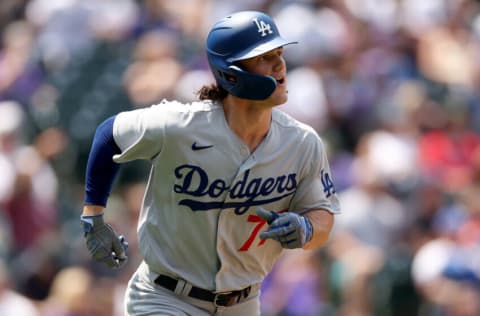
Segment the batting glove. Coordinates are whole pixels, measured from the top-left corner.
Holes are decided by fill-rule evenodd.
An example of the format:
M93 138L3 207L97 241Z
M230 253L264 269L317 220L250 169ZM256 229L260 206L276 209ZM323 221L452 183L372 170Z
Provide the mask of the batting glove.
M259 234L260 239L272 239L280 242L281 246L288 249L301 248L310 241L313 235L313 228L310 220L306 217L293 212L288 212L280 214L260 208L258 207L256 211L258 216L266 220L269 225L268 229Z
M128 247L128 244L123 235L117 236L114 230L110 225L105 223L103 219L103 214L87 216L82 215L80 219L82 224L87 248L91 254L92 258L96 261L104 264L111 268L118 268L124 265L127 261L126 251Z

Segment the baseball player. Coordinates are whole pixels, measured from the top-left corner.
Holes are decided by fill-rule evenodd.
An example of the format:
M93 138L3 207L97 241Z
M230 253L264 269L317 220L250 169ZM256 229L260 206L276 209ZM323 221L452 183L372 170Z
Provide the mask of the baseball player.
M294 43L281 37L275 23L268 15L253 11L242 11L223 18L212 27L206 42L206 55L217 83L204 86L199 92L199 101L183 104L173 101L164 101L151 107L120 113L99 125L94 137L86 172L86 199L81 220L83 224L87 247L94 259L114 268L119 267L126 261L126 242L102 218L112 184L120 164L137 159L147 159L152 164L138 225L138 242L143 261L130 280L126 293L126 315L217 315L240 316L260 314L259 287L284 249L302 248L315 249L327 242L333 223L333 214L340 211L324 146L314 130L273 108L287 101L286 65L282 54L285 45Z

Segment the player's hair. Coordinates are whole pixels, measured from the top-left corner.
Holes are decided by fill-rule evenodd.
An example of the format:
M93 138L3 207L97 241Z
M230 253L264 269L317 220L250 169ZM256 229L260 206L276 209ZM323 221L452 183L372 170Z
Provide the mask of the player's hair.
M227 97L228 93L226 90L216 84L212 84L208 85L205 85L197 91L197 95L200 100L222 101Z

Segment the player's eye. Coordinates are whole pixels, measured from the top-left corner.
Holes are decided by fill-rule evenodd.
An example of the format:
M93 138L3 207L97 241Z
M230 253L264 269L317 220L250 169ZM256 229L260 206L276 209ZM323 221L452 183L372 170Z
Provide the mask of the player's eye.
M274 53L269 53L259 56L259 62L263 62L268 61L274 58L275 55L276 57L276 54Z

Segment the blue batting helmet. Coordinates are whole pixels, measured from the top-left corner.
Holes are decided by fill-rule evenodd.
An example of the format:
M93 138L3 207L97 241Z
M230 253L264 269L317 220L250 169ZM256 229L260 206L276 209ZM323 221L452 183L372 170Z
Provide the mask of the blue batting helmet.
M258 100L262 100L268 98L274 91L276 87L276 81L273 77L257 75L244 70L235 63L238 61L255 57L274 49L288 44L297 43L294 41L289 41L282 38L273 20L267 15L263 13L254 11L241 11L228 16L220 20L213 26L208 35L206 43L206 50L207 58L214 76L218 85L233 95L242 98Z

